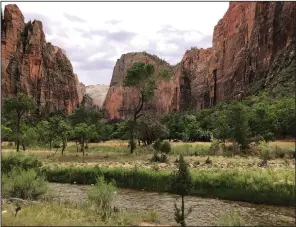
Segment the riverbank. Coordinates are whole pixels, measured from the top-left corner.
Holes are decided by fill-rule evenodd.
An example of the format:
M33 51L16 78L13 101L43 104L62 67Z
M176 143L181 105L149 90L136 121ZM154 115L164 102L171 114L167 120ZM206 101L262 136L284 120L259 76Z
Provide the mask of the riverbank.
M222 170L218 168L212 168L210 169L203 169L196 171L191 171L194 185L191 195L203 196L205 197L232 200L263 204L291 206L295 205L295 195L294 172L292 169L288 171L283 171L261 168L247 168L249 169L237 168ZM95 166L93 167L56 167L45 167L42 172L46 175L48 182L86 184L94 184L97 176L103 175L107 181L114 179L118 187L158 192L172 192L171 183L170 170L151 170L140 168L127 169L123 168L107 168Z

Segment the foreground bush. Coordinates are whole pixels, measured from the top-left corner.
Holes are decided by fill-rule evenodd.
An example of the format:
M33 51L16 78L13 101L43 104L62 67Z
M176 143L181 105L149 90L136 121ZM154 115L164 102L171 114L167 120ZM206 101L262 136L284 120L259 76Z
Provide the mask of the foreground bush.
M40 176L36 171L32 169L28 170L23 170L19 168L14 168L11 172L2 174L2 197L8 198L9 197L13 197L25 199L36 199L47 191L47 182L46 182L44 177Z
M37 171L38 168L42 166L41 160L40 162L37 158L37 157L30 155L26 155L22 153L12 153L8 154L2 155L1 160L1 169L2 173L7 173L11 172L13 168L17 167L24 170L34 169Z
M289 171L278 171L267 169L255 169L249 168L248 170L236 168L222 171L218 168L212 168L192 172L193 184L193 189L191 195L195 195L234 200L244 201L258 203L286 205L295 205L295 187L293 184L295 174L293 170ZM171 185L171 171L156 171L145 169L138 169L110 168L88 167L79 168L77 167L69 167L67 168L48 168L44 169L47 179L52 182L86 184L95 184L97 176L103 176L108 181L114 179L118 187L160 192L173 192Z
M103 177L98 177L97 180L96 185L91 188L87 191L89 201L93 204L94 204L96 212L102 214L103 217L109 216L111 213L111 205L113 198L114 194L116 191L115 183L113 182L108 182L110 183L105 182Z

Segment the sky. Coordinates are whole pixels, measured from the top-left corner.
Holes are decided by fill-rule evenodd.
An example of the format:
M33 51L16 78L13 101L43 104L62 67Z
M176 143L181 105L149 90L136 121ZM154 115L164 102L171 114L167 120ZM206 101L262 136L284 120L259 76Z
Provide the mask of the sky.
M14 2L1 4L17 4L24 16L26 21L36 19L42 21L47 41L65 50L68 57L72 63L74 71L78 76L80 81L86 85L103 84L109 85L111 79L114 66L117 60L123 54L130 52L146 51L151 54L154 54L173 65L181 61L182 57L186 50L192 47L203 48L207 48L212 46L212 38L214 27L226 12L229 5L227 2L109 2Z

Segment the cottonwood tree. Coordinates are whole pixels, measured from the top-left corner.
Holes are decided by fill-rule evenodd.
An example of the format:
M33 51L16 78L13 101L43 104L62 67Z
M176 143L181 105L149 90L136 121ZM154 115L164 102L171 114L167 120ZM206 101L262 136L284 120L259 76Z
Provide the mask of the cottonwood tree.
M80 151L83 153L83 157L85 153L85 142L87 142L87 140L98 137L96 130L94 125L90 126L84 123L80 123L76 125L74 129L74 136L77 138L79 138L81 147Z
M24 118L29 112L30 111L35 109L36 105L36 104L32 97L28 96L23 93L18 93L17 95L13 97L5 98L3 106L3 114L5 114L13 126L13 131L15 136L16 146L16 150L18 153L19 149L21 134L21 123Z
M178 208L177 204L175 202L175 221L183 227L186 226L185 218L192 212L192 208L191 206L185 215L185 208L184 197L189 194L193 186L192 179L191 175L189 171L188 165L185 161L183 155L180 155L178 165L179 163L178 170L173 173L172 181L172 185L173 193L175 193L181 196L182 203L181 204L181 208Z
M123 83L125 87L129 87L135 89L139 95L138 99L131 108L131 112L132 116L129 122L130 140L130 153L133 153L135 146L135 129L137 124L137 120L144 114L142 112L144 104L152 99L157 88L157 83L155 82L159 79L164 80L169 80L171 76L170 70L166 68L161 68L158 73L155 72L155 68L153 64L141 62L136 62L127 70L127 74L125 78Z

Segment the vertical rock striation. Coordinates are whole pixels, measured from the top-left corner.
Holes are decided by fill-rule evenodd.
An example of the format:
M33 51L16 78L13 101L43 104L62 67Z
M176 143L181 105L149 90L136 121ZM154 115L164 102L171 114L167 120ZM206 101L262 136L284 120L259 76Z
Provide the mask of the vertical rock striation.
M1 31L2 37L2 86L2 97L14 95L21 91L28 95L32 95L38 105L40 113L47 113L59 110L69 113L79 104L82 92L77 76L73 72L73 68L71 63L67 57L65 51L51 44L46 42L45 36L43 29L42 22L35 20L32 22L24 23L24 17L19 9L17 5L5 5L4 16L2 19L2 27Z

